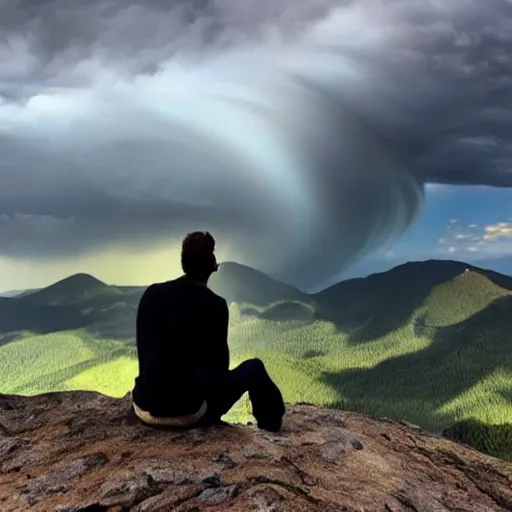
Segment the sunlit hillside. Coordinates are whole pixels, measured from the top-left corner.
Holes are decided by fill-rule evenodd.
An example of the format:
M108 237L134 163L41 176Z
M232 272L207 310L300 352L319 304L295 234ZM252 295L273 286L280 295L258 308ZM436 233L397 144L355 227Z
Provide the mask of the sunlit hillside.
M510 452L499 447L504 443L487 439L512 419L512 301L509 278L455 262L427 262L397 267L389 272L339 284L319 294L307 295L264 276L259 280L257 271L232 264L223 267L211 284L230 301L230 346L233 366L250 357L261 357L289 402L306 402L406 420L439 432L452 428L460 436L466 421L477 422L487 428L474 435L474 425L468 438L480 448L504 457ZM137 369L133 330L137 303L144 288L110 287L102 283L83 292L84 279L70 277L64 288L66 301L59 297L55 286L20 299L0 299L0 393L32 394L53 390L76 389L97 390L113 396L122 396L132 388ZM227 418L230 422L251 420L249 402L245 397Z

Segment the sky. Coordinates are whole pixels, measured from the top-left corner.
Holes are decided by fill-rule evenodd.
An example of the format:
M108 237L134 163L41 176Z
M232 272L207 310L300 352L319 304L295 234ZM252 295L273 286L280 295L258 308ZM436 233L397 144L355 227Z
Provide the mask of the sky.
M340 279L382 270L412 259L444 258L459 259L507 271L512 253L512 210L510 204L512 180L512 5L511 0L258 0L185 0L174 2L159 0L2 0L0 10L0 290L40 287L76 272L88 272L110 283L143 284L179 275L179 241L189 231L208 228L217 239L218 259L243 262L308 291Z
M472 186L427 185L425 206L422 213L400 239L375 252L334 278L327 280L327 284L355 277L363 277L372 273L385 271L408 261L421 261L431 259L444 259L461 261L507 274L512 275L512 192L507 188Z

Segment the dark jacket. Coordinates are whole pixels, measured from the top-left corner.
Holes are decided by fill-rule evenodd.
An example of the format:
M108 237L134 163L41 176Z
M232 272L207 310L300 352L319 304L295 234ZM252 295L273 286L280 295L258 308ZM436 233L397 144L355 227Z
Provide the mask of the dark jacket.
M229 353L227 341L229 313L226 301L204 285L190 280L186 275L174 280L149 286L142 296L138 308L136 326L136 337L139 362L139 372L132 395L134 402L141 408L156 416L174 416L187 415L197 411L205 398L205 391L196 377L198 372L220 373L229 372Z

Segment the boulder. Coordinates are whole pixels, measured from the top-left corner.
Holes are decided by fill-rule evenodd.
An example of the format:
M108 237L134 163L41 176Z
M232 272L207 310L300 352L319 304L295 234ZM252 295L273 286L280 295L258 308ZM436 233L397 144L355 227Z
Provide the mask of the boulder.
M323 409L305 405L289 405L282 431L274 435L247 425L228 425L179 431L145 426L133 415L129 396L119 399L92 392L70 392L39 394L33 397L0 395L0 511L5 512L23 511L94 512L165 512L232 512L243 511L266 512L433 511L465 511L486 512L512 510L512 465L481 453L469 447L400 422L372 419L359 414Z

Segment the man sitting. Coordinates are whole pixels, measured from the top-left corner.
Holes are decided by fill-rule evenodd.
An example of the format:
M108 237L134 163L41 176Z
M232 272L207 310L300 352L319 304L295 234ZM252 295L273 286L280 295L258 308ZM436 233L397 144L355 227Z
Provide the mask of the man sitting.
M215 242L209 232L195 232L187 235L182 243L181 262L184 275L171 281L153 284L147 288L140 301L137 314L136 331L139 371L132 394L134 411L145 423L187 427L222 423L221 418L247 391L252 404L252 411L259 428L277 432L281 427L285 407L281 393L268 374L263 363L258 359L249 359L230 371L229 367L228 330L229 312L227 302L206 286L209 276L219 268L214 254Z

